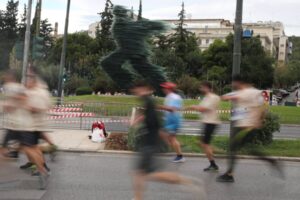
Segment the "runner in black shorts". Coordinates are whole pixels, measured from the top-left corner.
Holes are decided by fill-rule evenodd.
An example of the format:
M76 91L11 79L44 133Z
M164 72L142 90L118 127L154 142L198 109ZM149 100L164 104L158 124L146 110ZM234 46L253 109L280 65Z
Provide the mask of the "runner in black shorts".
M220 97L213 93L212 90L212 85L208 82L203 82L200 87L200 90L205 96L203 100L200 105L191 106L186 108L186 110L194 110L202 113L202 117L203 129L201 138L200 145L205 152L210 163L210 164L211 165L204 169L204 171L216 171L220 168L216 165L214 158L213 152L213 148L210 145L214 132L217 126L220 122L217 110L219 106L220 101Z
M142 102L143 106L139 115L135 116L135 119L132 125L138 124L142 123L144 128L141 131L139 136L142 140L141 145L138 149L138 160L135 168L134 175L134 187L135 195L134 200L143 200L144 185L147 180L164 182L174 184L181 184L188 185L190 188L194 186L192 181L182 177L176 173L171 172L157 171L161 169L159 164L156 160L156 153L158 153L158 148L161 140L159 132L161 128L160 119L157 114L155 101L151 98L153 91L150 86L143 82L138 82L132 90L133 94L137 95ZM203 192L200 194L204 195Z
M210 144L212 139L213 139L214 132L217 127L217 124L210 124L206 123L208 124L203 124L203 130L201 134L202 134L201 138L201 142L204 144L208 145Z

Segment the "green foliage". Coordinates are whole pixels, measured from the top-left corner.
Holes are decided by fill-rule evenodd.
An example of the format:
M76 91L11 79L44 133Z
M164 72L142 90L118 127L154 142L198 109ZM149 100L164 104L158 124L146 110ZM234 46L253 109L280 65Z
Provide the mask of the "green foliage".
M280 131L280 123L278 115L275 114L271 112L268 112L265 117L263 126L262 128L258 130L255 136L252 141L252 143L257 144L267 145L272 143L273 139L273 133L279 131Z
M106 74L106 73L101 70L100 71L99 73L98 73L94 82L92 85L93 90L97 93L99 92L104 93L111 92L109 93L114 93L118 91L118 89L116 85Z
M194 77L191 77L187 75L183 75L182 77L177 80L178 85L178 89L179 89L185 93L183 94L187 94L185 95L190 98L195 98L198 94L199 96L199 91L200 81Z
M80 96L83 95L89 95L93 93L93 92L92 88L88 87L80 87L76 89L76 95Z
M89 85L87 80L81 77L76 74L73 74L65 84L65 88L66 94L77 94L77 88L83 87L85 88L89 88ZM91 92L92 93L87 93L89 94L93 93Z
M241 73L248 77L249 77L250 81L255 84L259 88L267 88L272 86L273 82L274 74L274 70L273 65L274 61L264 50L261 44L259 37L254 37L250 38L244 38L242 41L242 54ZM203 52L203 70L207 72L203 74L204 78L210 70L216 66L223 68L225 70L219 70L213 69L214 72L219 72L218 76L223 78L218 80L219 85L226 85L230 84L232 71L233 34L232 34L227 37L225 42L220 40L216 40L207 50ZM214 81L216 80L207 79L210 81Z
M141 124L130 128L128 132L128 137L127 141L128 149L134 151L138 151L141 146L142 148L142 140L143 134L142 136L141 131L143 131L143 124ZM158 150L159 153L164 153L169 151L169 149L167 145L161 140L160 141L160 142Z
M4 70L8 69L9 65L10 55L16 42L18 38L18 9L19 1L9 0L6 6L6 10L0 10L0 63L0 70Z
M138 20L142 20L142 0L140 0L139 5L138 19Z
M102 56L106 55L114 49L115 49L115 43L112 37L111 29L113 22L113 12L112 14L113 6L113 2L112 4L111 0L106 0L105 4L105 8L103 12L99 13L99 14L101 18L100 25L97 26L96 31L96 40L98 45L99 51L99 52Z

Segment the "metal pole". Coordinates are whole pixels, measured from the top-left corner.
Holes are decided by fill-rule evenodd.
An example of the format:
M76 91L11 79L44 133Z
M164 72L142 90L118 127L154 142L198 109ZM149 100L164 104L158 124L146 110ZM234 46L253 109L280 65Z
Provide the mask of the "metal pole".
M71 0L68 0L67 7L65 22L65 27L64 32L63 43L61 57L60 63L59 76L58 92L58 96L59 98L57 103L60 105L62 103L63 93L63 89L64 85L63 80L63 75L65 66L66 54L67 39L68 31L69 18L70 4Z
M242 30L242 22L243 4L243 0L237 0L236 11L236 15L234 27L234 41L233 60L232 76L237 75L235 74L240 74L241 56L241 48Z
M233 59L232 74L232 78L236 75L240 74L241 56L241 48L242 30L243 30L242 25L243 5L243 0L237 0L236 7L236 12L234 28L234 42ZM232 137L234 134L234 128L233 130L234 125L233 121L231 121L230 128L230 136ZM234 110L235 106L233 102L232 105L231 110ZM231 114L233 114L232 111Z
M30 35L31 19L32 1L33 0L28 0L28 7L26 19L27 22L26 27L25 37L24 46L23 60L22 73L22 83L25 84L26 82L26 77L28 62L29 53L30 41Z
M41 15L42 4L42 0L39 0L37 3L37 12L36 27L36 36L38 37L40 33L40 29Z

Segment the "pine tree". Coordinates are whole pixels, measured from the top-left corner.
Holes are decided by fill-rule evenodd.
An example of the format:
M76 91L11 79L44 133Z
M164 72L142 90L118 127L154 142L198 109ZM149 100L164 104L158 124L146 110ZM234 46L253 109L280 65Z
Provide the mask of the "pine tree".
M10 53L11 53L17 39L18 29L18 17L17 19L18 13L18 9L19 1L9 0L7 3L6 10L0 12L0 42L0 69L7 69L9 66L9 61Z
M18 17L17 19L18 13L18 7L19 3L18 1L10 0L7 4L6 11L4 15L4 27L6 34L7 40L11 40L14 41L17 37L17 33L18 29L17 24L18 26Z
M113 6L113 2L112 4L111 0L106 0L105 7L104 11L100 13L99 14L101 18L100 25L97 26L96 34L96 38L98 42L100 51L101 54L104 55L111 51L115 48L115 44L111 33L111 27L113 23L113 12L112 14Z
M41 20L40 31L39 35L43 38L44 42L44 51L46 58L47 58L51 48L52 48L53 44L53 39L52 35L51 35L53 31L52 25L53 24L49 23L48 19L43 19L45 20Z
M19 24L18 25L18 36L19 40L23 40L25 36L26 28L27 12L27 7L25 3L24 6L24 10L22 15L21 16L21 20Z
M134 10L132 6L131 9L131 14L130 12L131 19L134 19Z
M40 21L39 23L40 17L40 13L39 13L41 8L40 7L40 3L41 2L37 1L35 12L34 17L32 21L31 29L31 33L32 35L36 35L37 33L37 28L38 24L40 27Z
M198 51L199 49L199 47L197 43L197 38L195 34L189 31L184 27L185 25L185 19L186 19L184 3L182 3L182 8L179 14L178 13L179 21L177 24L177 29L176 27L175 32L171 37L171 39L173 43L173 48L175 49L175 53L184 60L186 60L189 53L194 51Z
M140 0L139 7L138 20L141 20L142 18L142 0Z

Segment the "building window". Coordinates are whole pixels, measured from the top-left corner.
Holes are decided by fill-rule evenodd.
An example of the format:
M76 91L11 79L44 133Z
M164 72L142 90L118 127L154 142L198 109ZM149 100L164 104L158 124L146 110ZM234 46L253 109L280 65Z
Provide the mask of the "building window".
M282 47L284 47L284 44L279 45Z
M200 38L198 41L199 46L200 45L202 45L202 40Z
M206 44L209 44L209 41L211 40L207 39L206 40Z

